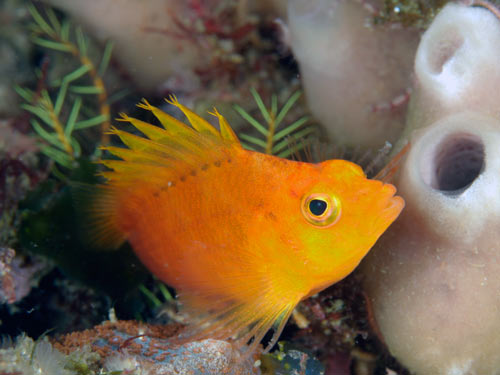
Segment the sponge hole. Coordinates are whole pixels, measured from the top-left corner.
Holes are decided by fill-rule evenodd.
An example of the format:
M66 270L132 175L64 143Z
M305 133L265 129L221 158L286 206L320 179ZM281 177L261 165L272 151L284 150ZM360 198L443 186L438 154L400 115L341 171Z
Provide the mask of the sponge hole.
M484 145L481 139L477 136L466 133L458 133L447 136L437 147L432 162L432 168L431 179L428 183L434 189L451 194L459 194L469 187L481 173L484 169L485 163L485 156Z
M446 30L442 38L438 38L434 40L430 47L428 57L429 68L432 74L438 74L442 73L444 65L451 60L464 43L464 39L459 30Z

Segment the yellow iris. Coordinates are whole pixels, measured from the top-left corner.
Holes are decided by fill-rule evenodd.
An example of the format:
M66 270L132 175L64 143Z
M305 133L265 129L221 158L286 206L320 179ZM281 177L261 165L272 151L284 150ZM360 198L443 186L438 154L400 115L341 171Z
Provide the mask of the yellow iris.
M308 222L316 226L326 227L335 223L340 216L341 210L341 205L339 199L334 196L330 196L326 194L318 193L306 195L302 201L302 213Z

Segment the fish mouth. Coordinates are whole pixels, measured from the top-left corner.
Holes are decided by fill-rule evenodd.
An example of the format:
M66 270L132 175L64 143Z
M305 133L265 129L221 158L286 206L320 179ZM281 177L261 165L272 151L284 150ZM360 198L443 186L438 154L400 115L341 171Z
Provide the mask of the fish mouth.
M384 198L382 201L382 208L380 216L384 221L391 223L397 218L403 209L405 205L403 198L397 195L396 196L397 190L392 184L385 184L381 187L384 193Z

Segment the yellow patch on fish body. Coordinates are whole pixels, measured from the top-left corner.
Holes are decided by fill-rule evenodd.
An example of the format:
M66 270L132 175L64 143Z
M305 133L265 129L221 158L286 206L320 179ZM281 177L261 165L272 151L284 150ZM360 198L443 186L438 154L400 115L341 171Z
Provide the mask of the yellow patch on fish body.
M274 324L275 328L274 343L298 302L347 276L358 264L378 238L399 214L404 204L392 185L367 179L360 167L348 161L334 160L313 164L287 160L243 149L231 128L218 112L212 113L219 118L220 131L179 103L173 96L169 102L181 109L191 123L190 127L145 102L139 106L153 112L165 129L123 115L122 120L130 122L146 136L141 137L116 129L112 132L120 137L128 148L106 147L110 152L123 160L102 160L111 170L102 174L109 180L99 191L92 210L96 237L103 245L115 247L127 239L143 263L160 279L175 288L186 307L198 317L190 332L199 337L232 338L241 348L251 340L254 347Z

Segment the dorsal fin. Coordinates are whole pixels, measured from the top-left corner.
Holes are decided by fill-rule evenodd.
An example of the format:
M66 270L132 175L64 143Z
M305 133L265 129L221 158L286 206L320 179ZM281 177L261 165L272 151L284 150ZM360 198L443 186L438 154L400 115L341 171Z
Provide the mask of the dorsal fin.
M219 113L215 107L214 106L213 111L208 113L218 118L219 122L220 129L220 133L222 138L230 141L237 142L239 145L239 141L236 135L230 126L225 118Z
M129 122L146 137L138 136L116 128L111 128L110 133L117 135L129 149L109 146L102 148L123 160L122 162L111 160L104 160L100 162L114 171L103 172L104 176L115 181L121 179L130 181L133 175L141 179L148 172L148 168L158 169L163 179L183 172L187 167L197 167L207 160L222 158L232 149L241 148L239 140L223 116L215 109L211 114L218 118L221 130L219 131L208 122L183 105L179 103L175 96L171 96L167 101L181 110L187 118L192 127L180 121L144 100L137 106L153 113L162 125L163 129L132 117L122 114L118 121Z
M170 104L175 106L181 110L188 119L188 120L194 129L203 134L211 135L216 137L221 135L219 133L212 125L185 106L178 102L177 98L172 94L166 101Z
M107 185L96 188L94 203L86 209L90 218L89 226L92 230L96 245L103 247L118 247L125 239L124 234L119 232L116 215L120 202L119 195L127 188L133 186L139 181L147 181L151 186L164 185L166 181L171 181L207 163L229 158L233 151L241 148L240 142L223 116L214 109L213 115L219 119L220 132L208 122L178 102L175 96L171 96L167 101L181 110L190 122L190 126L167 114L144 99L138 106L151 112L161 122L162 128L123 114L116 120L130 123L145 136L139 136L114 127L108 132L118 136L127 147L106 146L101 148L122 160L110 159L99 161L111 170L99 173L108 180Z

